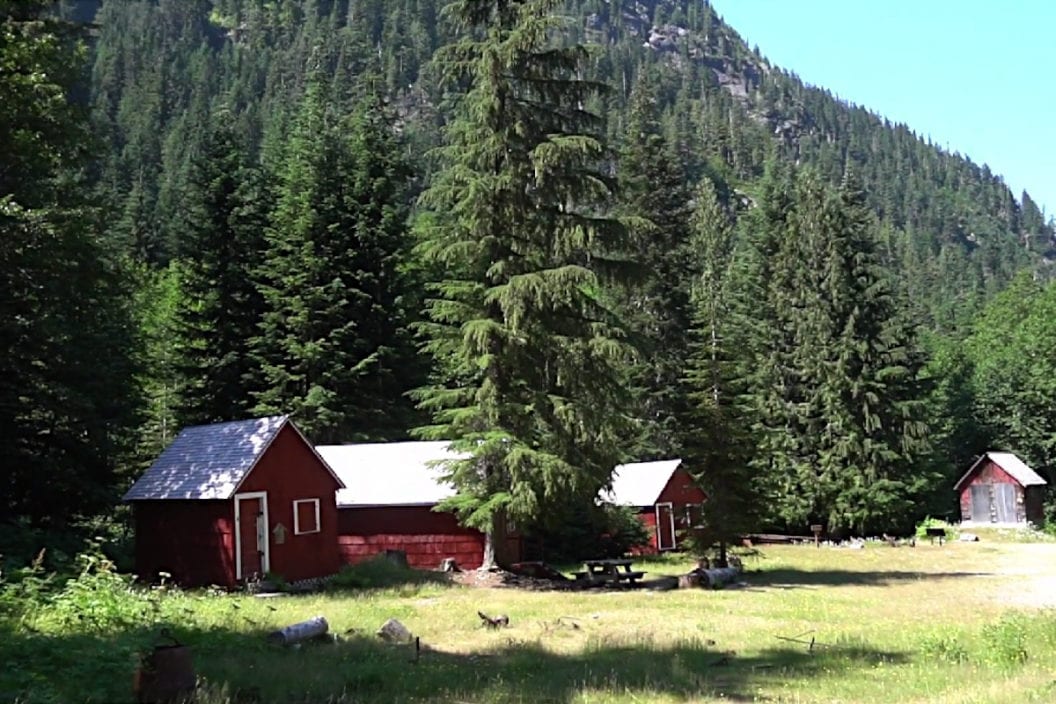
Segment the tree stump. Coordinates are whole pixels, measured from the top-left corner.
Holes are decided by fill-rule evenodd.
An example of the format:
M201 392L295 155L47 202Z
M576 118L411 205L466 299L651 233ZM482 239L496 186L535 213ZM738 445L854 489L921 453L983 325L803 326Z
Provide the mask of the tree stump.
M702 578L700 574L695 572L693 572L680 576L678 580L678 588L680 589L699 588L703 586Z

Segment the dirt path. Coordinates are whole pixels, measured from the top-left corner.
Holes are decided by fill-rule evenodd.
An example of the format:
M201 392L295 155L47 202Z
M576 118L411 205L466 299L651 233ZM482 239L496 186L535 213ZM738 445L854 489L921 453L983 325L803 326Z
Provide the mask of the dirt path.
M999 588L994 595L995 600L1013 605L1041 608L1056 608L1056 543L1043 543L1039 544L1009 544L1004 546L995 568L996 573L1011 579L1003 579Z

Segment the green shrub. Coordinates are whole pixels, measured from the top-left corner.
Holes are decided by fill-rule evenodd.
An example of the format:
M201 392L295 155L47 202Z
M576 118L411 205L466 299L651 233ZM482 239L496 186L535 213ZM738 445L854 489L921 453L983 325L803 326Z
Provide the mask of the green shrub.
M0 616L20 617L42 604L53 585L53 574L46 572L43 567L46 551L42 549L27 567L5 570L0 568Z
M607 504L597 505L578 502L548 512L546 522L528 527L526 547L529 551L525 559L542 559L552 563L576 563L584 559L615 558L626 554L634 547L649 544L649 532L632 508ZM537 545L543 546L540 554L530 554L531 549Z
M1027 638L1030 627L1030 621L1021 614L1012 614L1003 618L998 622L984 626L982 633L985 646L985 658L989 663L1001 666L1010 666L1023 663L1028 659Z
M49 600L49 612L63 624L93 631L109 631L143 624L146 620L152 605L146 594L132 589L132 578L117 573L112 562L101 555L88 553L77 557L81 570L79 576L67 580L66 585Z
M921 644L921 652L927 659L959 664L969 661L968 650L956 635L949 633L937 633L926 637Z
M941 519L929 517L927 517L916 526L915 534L918 540L927 538L927 529L932 528L941 528L945 530L948 539L955 540L959 537L960 531L960 527Z

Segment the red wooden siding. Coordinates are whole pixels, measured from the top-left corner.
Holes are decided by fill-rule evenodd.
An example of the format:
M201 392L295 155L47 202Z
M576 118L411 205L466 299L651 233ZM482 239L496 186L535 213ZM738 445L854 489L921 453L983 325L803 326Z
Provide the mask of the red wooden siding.
M703 504L707 498L706 493L695 484L687 471L682 467L678 467L673 473L654 503L671 503L675 519L676 547L678 539L678 532L688 527L685 519L687 506ZM655 505L640 507L637 514L649 533L649 543L634 550L634 554L654 554L659 552L656 509Z
M233 506L231 500L189 501L159 500L155 501L138 501L134 503L136 571L140 578L149 581L158 581L158 572L168 572L177 583L186 586L200 586L212 584L232 587L235 583L235 548L233 528Z
M267 492L270 571L289 581L325 576L336 572L340 565L337 546L337 519L336 498L337 482L313 451L291 425L285 425L236 493ZM299 535L294 534L294 500L320 499L320 531ZM275 527L280 524L284 527L285 541L280 545L276 540Z
M1027 521L1037 524L1043 523L1042 496L1042 486L1023 487L1010 475L990 459L985 459L975 470L965 483L961 485L959 500L962 521L972 521L971 486L1002 484L1010 484L1015 487L1016 497L1016 518L1018 523Z
M437 568L445 557L453 557L462 568L476 568L482 564L484 538L481 532L460 526L453 514L433 511L431 506L374 506L370 507L343 507L338 510L338 544L341 560L346 563L356 563L388 550L405 550L410 566L420 568Z
M704 491L695 484L689 474L683 467L679 467L673 473L655 503L672 502L676 508L690 504L702 504L707 497Z

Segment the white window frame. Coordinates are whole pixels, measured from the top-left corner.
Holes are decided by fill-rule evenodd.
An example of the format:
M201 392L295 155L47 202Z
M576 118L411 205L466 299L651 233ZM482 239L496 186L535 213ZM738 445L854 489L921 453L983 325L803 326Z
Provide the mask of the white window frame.
M293 500L294 528L294 535L305 535L321 532L320 507L320 499L316 498L310 498L308 499ZM308 503L314 501L315 511L315 530L301 530L300 528L298 504Z

